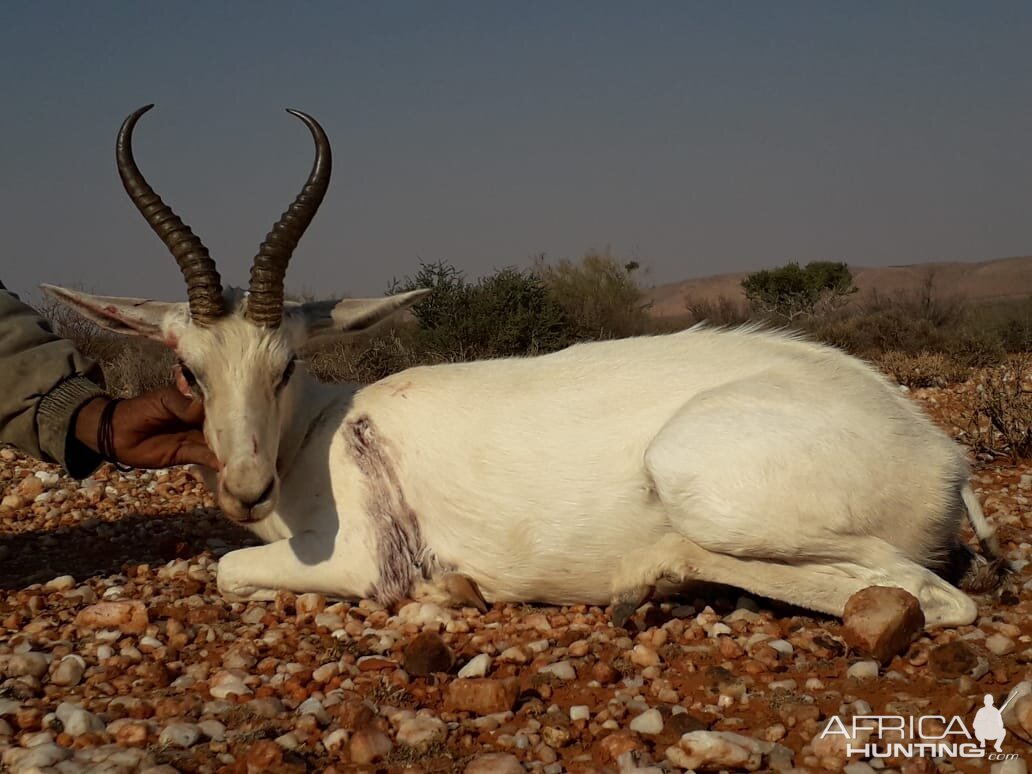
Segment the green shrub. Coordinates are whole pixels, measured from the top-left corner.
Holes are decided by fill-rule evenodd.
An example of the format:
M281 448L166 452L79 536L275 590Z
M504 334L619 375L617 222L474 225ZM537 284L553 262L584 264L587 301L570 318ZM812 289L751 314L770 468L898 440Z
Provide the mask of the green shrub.
M418 325L411 339L416 358L421 362L462 361L484 358L539 354L559 350L574 341L563 309L540 278L532 272L506 268L472 283L467 281L459 270L443 261L435 264L422 264L415 277L393 282L387 292L392 293L430 287L434 292L411 309Z
M740 282L747 299L762 314L786 321L790 321L828 311L841 305L848 296L857 292L851 272L845 263L819 261L809 263L803 268L796 261L771 270L763 270L749 275Z
M537 263L534 271L543 281L564 312L571 336L578 340L594 340L620 338L644 334L651 329L652 322L648 311L650 304L644 300L643 292L634 275L640 267L636 262L620 263L608 254L589 252L577 263L564 258L554 265L548 265L542 256Z

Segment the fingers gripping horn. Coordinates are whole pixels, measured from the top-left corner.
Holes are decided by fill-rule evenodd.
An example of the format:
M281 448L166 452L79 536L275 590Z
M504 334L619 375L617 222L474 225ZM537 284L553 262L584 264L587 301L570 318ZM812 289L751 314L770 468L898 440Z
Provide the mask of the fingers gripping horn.
M206 247L192 231L152 189L140 171L134 159L132 149L132 134L138 119L154 105L145 105L126 118L118 134L116 146L117 167L125 190L146 221L158 235L174 256L186 281L191 315L195 323L204 324L212 322L225 314L220 275Z
M316 157L308 179L298 196L268 234L259 249L252 266L249 293L245 316L256 325L273 328L281 323L284 298L284 277L292 253L317 212L328 188L332 164L330 144L324 130L311 116L296 110L287 110L308 126L316 145Z

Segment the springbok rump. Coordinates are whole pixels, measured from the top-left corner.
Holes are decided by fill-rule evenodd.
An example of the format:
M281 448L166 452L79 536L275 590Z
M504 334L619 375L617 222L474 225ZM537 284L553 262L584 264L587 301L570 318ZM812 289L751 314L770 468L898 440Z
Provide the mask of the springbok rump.
M205 434L221 465L206 477L227 517L250 528L265 544L227 553L218 564L219 591L236 599L269 600L281 589L392 604L406 598L478 605L499 601L608 605L619 626L651 595L663 596L695 580L723 584L838 617L851 594L875 584L903 587L919 599L929 627L969 624L976 618L976 605L943 568L964 549L960 530L969 518L984 555L969 561L999 568L998 544L968 483L969 470L963 450L876 370L840 351L785 334L748 327L727 330L696 327L680 333L580 344L542 356L410 368L368 386L323 384L308 375L294 353L314 334L367 330L427 296L422 290L382 298L303 303L284 301L284 276L289 259L328 190L332 155L326 133L312 117L293 110L315 137L316 159L304 188L258 248L247 291L225 288L204 244L150 188L134 161L130 138L147 105L127 117L116 139L117 168L131 200L176 258L187 283L188 303L90 295L47 285L47 291L105 329L162 341L178 355L177 383L206 402Z

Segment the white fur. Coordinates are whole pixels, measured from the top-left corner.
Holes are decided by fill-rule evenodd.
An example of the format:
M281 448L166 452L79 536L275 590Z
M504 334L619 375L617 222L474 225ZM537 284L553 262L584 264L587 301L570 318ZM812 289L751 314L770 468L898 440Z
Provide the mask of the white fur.
M362 388L318 384L301 367L280 395L273 388L292 352L314 329L372 317L377 321L419 299L423 294L330 306L291 307L280 330L260 330L241 319L239 295L228 294L235 313L204 330L189 322L182 305L139 304L51 288L52 293L102 324L166 340L205 381L206 435L224 467L219 474L220 501L229 515L246 524L268 544L232 552L220 560L219 588L235 597L267 599L280 588L358 598L381 588L383 524L368 505L376 486L357 461L353 440L356 422L366 422L394 477L389 508L414 514L430 576L407 591L432 595L439 574L458 571L474 581L486 600L636 605L656 586L661 592L693 580L723 583L838 616L850 594L872 584L902 586L919 598L929 626L968 624L977 616L974 601L927 569L955 539L968 512L982 539L992 534L967 483L968 469L962 450L879 372L839 351L778 332L697 328L676 334L580 344L550 355L413 368ZM240 502L254 497L271 475L277 483L272 501L249 510Z

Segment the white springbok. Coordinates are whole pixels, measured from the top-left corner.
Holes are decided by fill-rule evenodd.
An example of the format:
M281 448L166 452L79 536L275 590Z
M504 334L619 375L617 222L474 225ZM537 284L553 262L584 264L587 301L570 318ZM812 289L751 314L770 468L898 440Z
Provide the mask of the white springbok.
M266 544L230 552L219 561L218 588L233 599L266 600L282 589L392 604L404 599L608 605L618 626L646 600L696 580L722 584L840 617L851 594L875 584L903 587L919 599L929 627L970 624L976 617L976 602L947 579L943 565L959 551L965 514L989 559L997 561L997 542L968 483L969 469L963 451L885 378L859 359L797 337L751 328L716 330L699 327L675 334L579 344L549 355L411 368L368 386L323 384L308 375L294 354L309 336L326 330L363 331L423 299L424 290L384 298L297 304L283 301L283 281L289 258L325 195L331 170L330 142L315 119L295 111L315 137L316 159L305 188L262 243L252 268L249 292L225 290L204 245L147 184L132 158L131 132L147 105L126 118L117 138L117 165L129 196L178 260L188 286L188 303L96 296L48 285L46 290L107 330L150 337L175 349L181 387L204 396L206 436L222 467L210 480L225 515L251 529Z

